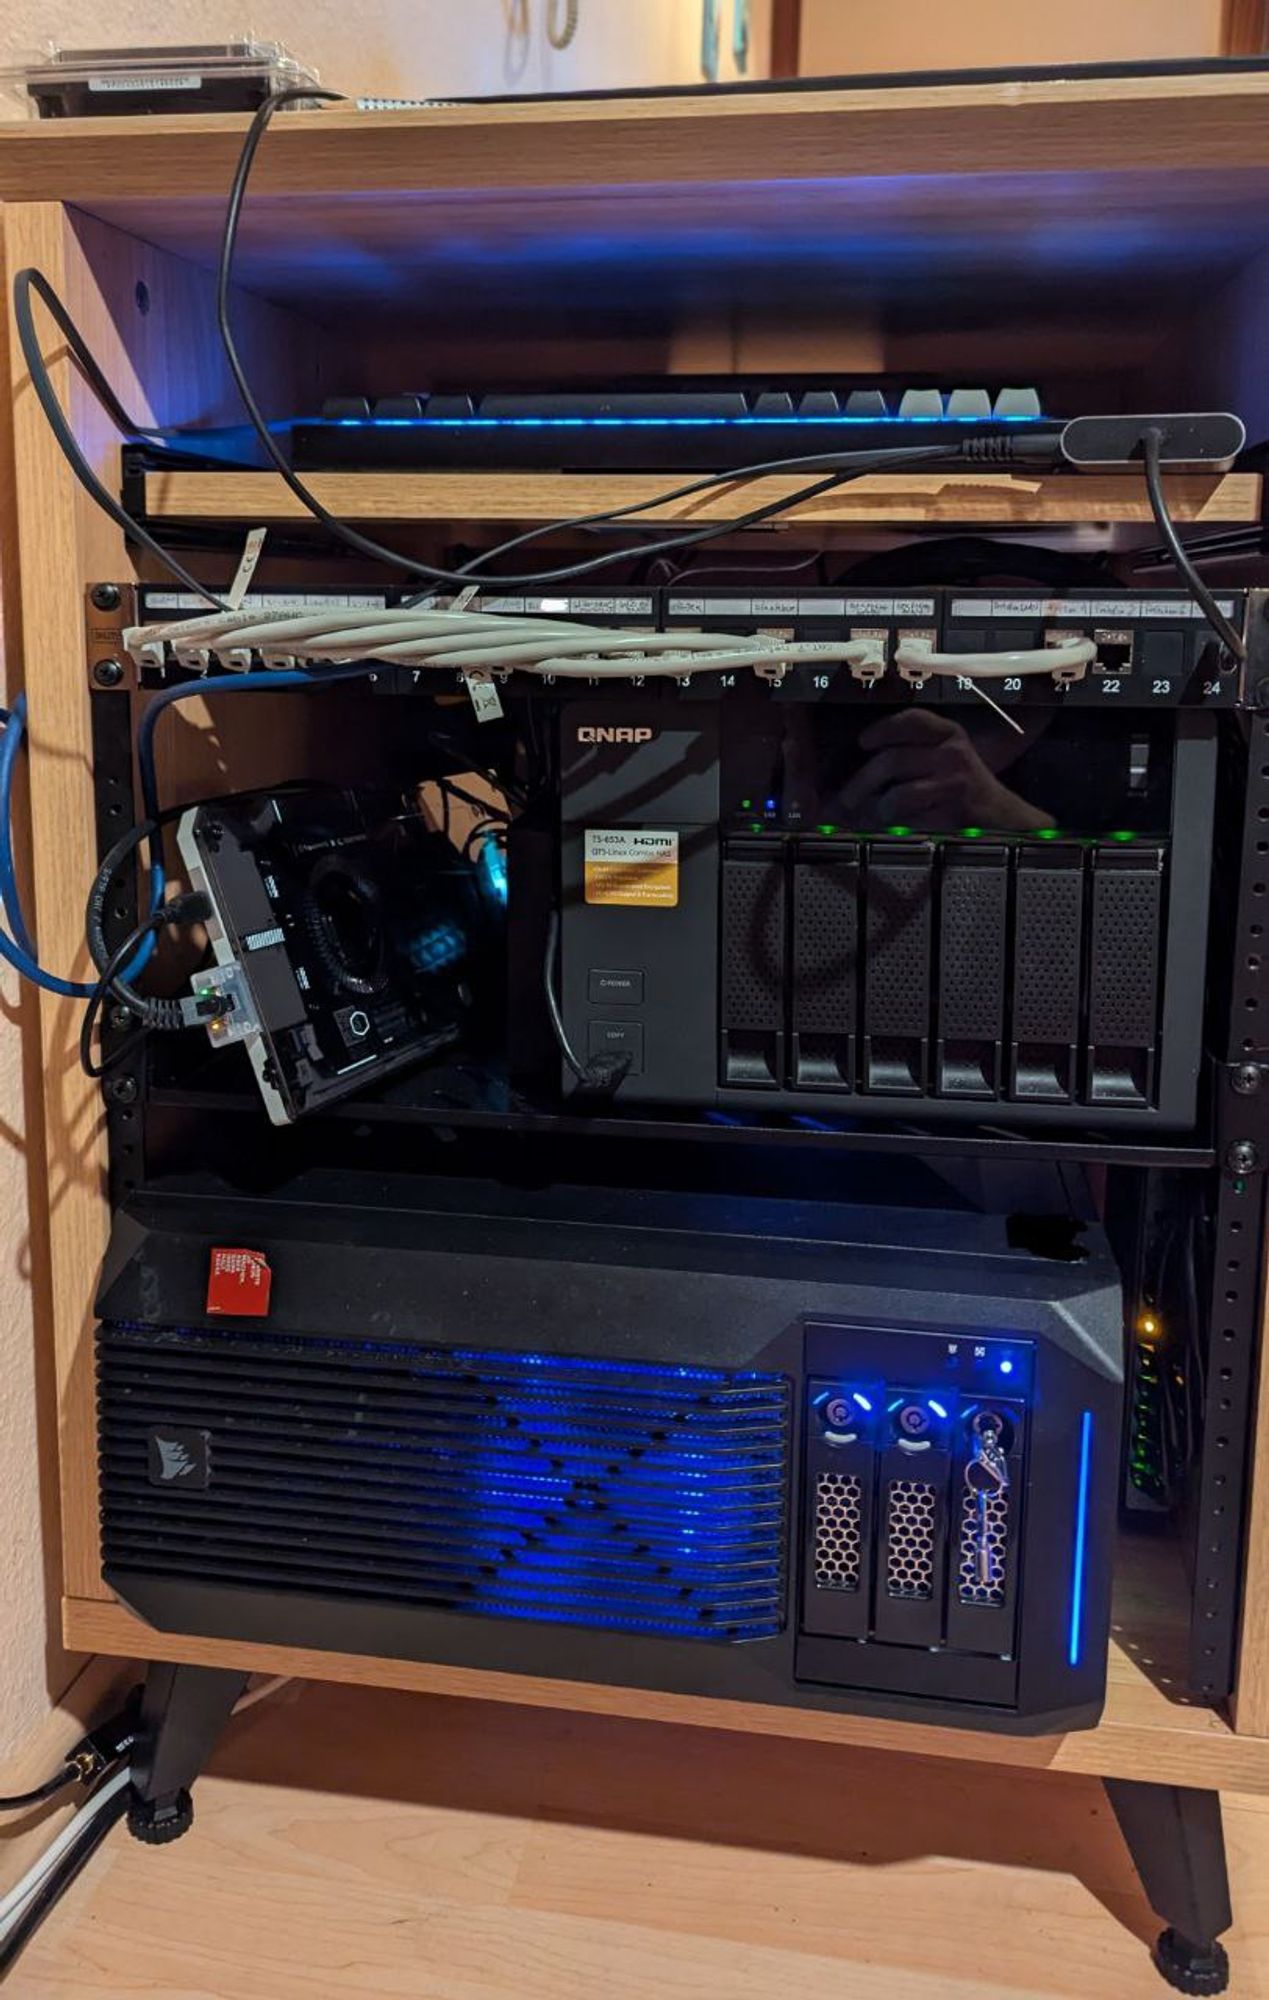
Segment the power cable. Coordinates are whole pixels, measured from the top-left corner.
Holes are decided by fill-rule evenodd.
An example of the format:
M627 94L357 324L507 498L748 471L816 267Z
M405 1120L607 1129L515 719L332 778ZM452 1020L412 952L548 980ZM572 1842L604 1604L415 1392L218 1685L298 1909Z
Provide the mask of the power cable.
M1161 473L1162 431L1150 425L1142 434L1143 466L1147 493L1154 518L1173 560L1191 595L1224 646L1237 661L1246 661L1246 642L1221 609L1214 595L1193 564L1183 544L1168 506Z

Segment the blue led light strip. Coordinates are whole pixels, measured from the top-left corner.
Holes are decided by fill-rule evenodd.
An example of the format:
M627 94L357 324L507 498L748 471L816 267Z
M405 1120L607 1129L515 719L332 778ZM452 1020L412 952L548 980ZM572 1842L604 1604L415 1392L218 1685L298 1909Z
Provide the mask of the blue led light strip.
M745 415L592 416L410 417L349 417L321 420L323 427L484 429L495 428L666 428L699 427L764 428L774 427L817 429L826 426L838 427L905 428L949 423L970 427L994 424L1035 425L1050 421L1042 415L1009 414L987 417L973 416L921 415L856 416L841 414L816 417Z
M1075 1534L1072 1567L1071 1604L1068 1656L1069 1663L1073 1668L1080 1663L1083 1643L1083 1608L1091 1459L1092 1412L1084 1411L1081 1419L1079 1464L1076 1503Z

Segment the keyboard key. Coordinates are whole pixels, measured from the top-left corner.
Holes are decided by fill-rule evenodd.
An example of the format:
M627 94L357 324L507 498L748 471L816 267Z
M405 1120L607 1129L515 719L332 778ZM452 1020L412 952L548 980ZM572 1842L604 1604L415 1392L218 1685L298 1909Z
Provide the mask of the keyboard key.
M947 416L951 419L990 419L992 413L991 398L988 391L981 389L956 388L950 393L947 406Z
M995 401L994 413L997 418L1038 418L1041 414L1040 396L1034 387L1017 388L1003 388L998 391Z
M799 401L798 414L802 419L813 418L832 418L840 414L840 406L836 394L832 391L824 389L806 391Z
M902 393L898 412L900 419L940 419L944 414L942 393L937 389L927 389L909 388Z

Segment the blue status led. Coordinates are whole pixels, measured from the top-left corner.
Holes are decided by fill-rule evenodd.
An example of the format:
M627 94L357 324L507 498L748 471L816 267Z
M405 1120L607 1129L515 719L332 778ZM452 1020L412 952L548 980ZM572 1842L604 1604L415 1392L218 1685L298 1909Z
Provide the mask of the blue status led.
M1071 1603L1068 1643L1068 1661L1073 1668L1080 1663L1083 1641L1083 1606L1089 1500L1090 1496L1092 1413L1084 1410L1081 1417L1079 1466L1077 1480L1075 1529L1072 1564Z
M1008 1358L1004 1358L999 1363L999 1372L1004 1375L1010 1375L1014 1370L1014 1364L1012 1360Z
M871 1413L873 1406L870 1400L862 1392L854 1391L852 1397L857 1406L866 1412Z
M928 1406L931 1412L941 1419L946 1419L948 1413L945 1407L934 1399L932 1398L928 1400Z

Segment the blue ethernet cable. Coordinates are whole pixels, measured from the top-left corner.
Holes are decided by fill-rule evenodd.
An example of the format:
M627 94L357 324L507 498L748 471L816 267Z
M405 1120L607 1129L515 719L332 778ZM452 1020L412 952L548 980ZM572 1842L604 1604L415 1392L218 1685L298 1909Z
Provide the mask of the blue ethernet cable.
M94 991L91 985L61 978L41 967L21 907L12 847L12 795L18 755L26 732L26 696L20 693L10 709L0 711L4 727L0 739L0 899L12 932L11 938L0 928L0 957L27 980L57 997L86 998Z

